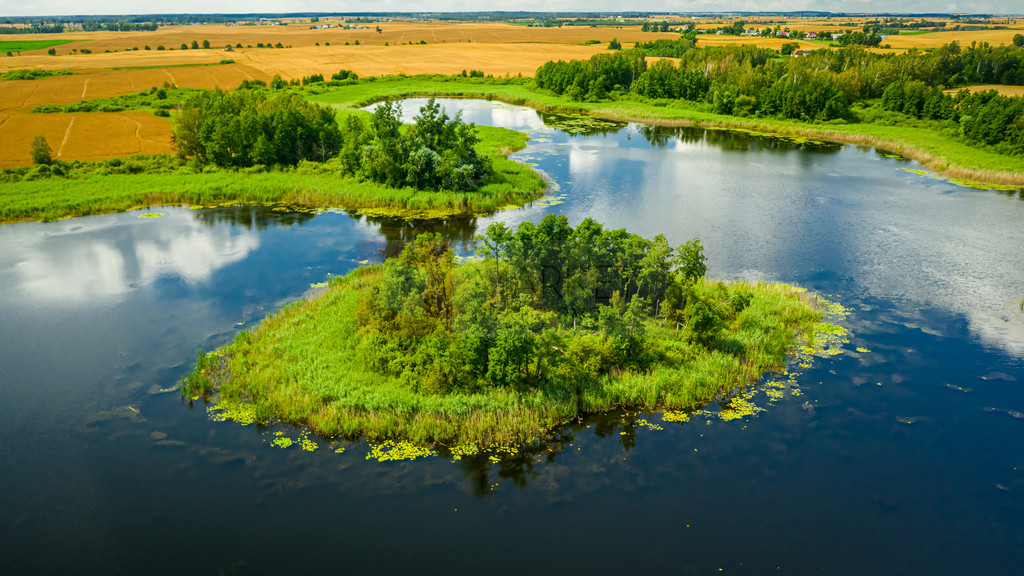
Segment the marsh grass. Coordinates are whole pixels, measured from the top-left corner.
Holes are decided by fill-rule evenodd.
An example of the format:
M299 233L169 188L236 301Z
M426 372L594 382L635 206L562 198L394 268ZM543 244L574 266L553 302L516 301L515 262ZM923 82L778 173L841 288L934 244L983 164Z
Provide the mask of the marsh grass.
M549 383L533 388L491 387L469 392L424 393L413 390L398 378L385 376L368 369L357 351L360 339L356 318L357 302L383 275L383 266L368 266L331 281L328 291L317 297L291 304L264 320L255 330L240 333L232 344L215 353L223 359L223 368L198 370L217 385L221 402L250 404L261 421L286 421L309 427L326 436L362 437L371 441L402 440L416 443L503 445L527 443L542 438L550 429L583 413L604 411L617 407L688 410L757 382L763 372L782 370L799 334L809 334L822 316L813 298L787 285L734 283L727 288L751 294L750 304L735 317L717 349L709 350L678 337L675 327L650 322L651 341L664 361L649 372L616 372L589 381ZM704 282L697 287L702 292L722 291L721 285Z

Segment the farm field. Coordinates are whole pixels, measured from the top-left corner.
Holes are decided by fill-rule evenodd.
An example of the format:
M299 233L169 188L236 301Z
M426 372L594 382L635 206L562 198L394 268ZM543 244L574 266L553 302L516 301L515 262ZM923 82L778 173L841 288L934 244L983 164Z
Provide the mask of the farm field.
M1009 97L1020 96L1024 96L1024 86L1020 86L994 85L979 85L971 86L968 90L975 91L981 91L994 90L1003 95ZM961 89L951 89L944 92L955 94Z
M70 70L76 74L29 81L0 81L0 169L28 164L31 138L42 133L58 158L88 160L129 154L169 152L172 148L170 121L138 113L31 114L33 108L47 104L58 105L134 92L169 83L182 87L232 89L244 80L268 80L277 74L288 80L319 73L327 76L343 68L364 76L435 73L452 74L474 69L498 76L532 75L539 66L550 60L584 59L606 50L606 43L615 37L627 47L638 41L678 37L675 33L642 32L639 26L537 28L503 23L458 23L415 21L380 21L359 29L311 29L309 21L294 21L284 25L233 26L213 25L164 27L152 32L68 32L59 35L61 44L54 46L54 34L27 35L16 40L25 47L41 46L0 60L0 71L23 69ZM1006 21L1010 29L889 36L893 49L928 48L954 41L966 44L972 42L1009 43L1024 27L1024 21ZM751 28L783 23L792 29L810 31L849 29L856 19L781 19L777 18L750 19ZM701 45L750 44L778 49L787 39L704 35L698 39ZM732 17L694 22L703 29L731 23ZM800 49L820 49L821 44L800 41ZM180 49L206 40L211 48ZM327 18L319 24L342 24L340 20ZM254 48L259 44L285 46L281 48ZM46 54L50 46L56 50L56 56ZM1013 86L1002 93L1015 94Z
M124 113L32 114L31 109L48 103L57 105L139 91L168 82L181 87L230 89L247 79L270 80L275 74L289 80L316 73L328 75L345 68L364 76L389 74L454 73L473 68L495 75L532 75L538 67L552 58L585 59L605 49L603 45L584 46L579 43L593 39L608 41L617 36L630 41L676 35L643 33L637 28L611 29L546 29L497 24L380 23L382 30L309 30L309 23L286 26L174 26L151 32L82 32L61 34L61 39L76 41L57 47L57 56L49 56L43 48L0 61L2 71L17 69L67 69L76 74L31 81L0 81L0 168L30 164L29 146L35 135L44 134L59 159L90 160L136 153L156 153L172 151L170 121L150 116ZM181 50L179 45L193 42L210 41L211 49ZM84 148L73 143L98 133L100 137ZM292 48L243 48L260 43L275 45L279 43ZM28 35L24 40L51 39L44 35ZM391 45L424 40L428 45ZM244 45L227 53L223 46ZM225 59L235 60L234 64L217 65Z

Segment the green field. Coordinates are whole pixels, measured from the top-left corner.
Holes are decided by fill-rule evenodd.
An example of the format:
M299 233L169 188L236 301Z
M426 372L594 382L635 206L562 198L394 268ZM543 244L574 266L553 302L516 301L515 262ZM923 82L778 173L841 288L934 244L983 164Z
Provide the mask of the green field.
M74 42L76 40L0 40L0 52L23 52L48 48Z

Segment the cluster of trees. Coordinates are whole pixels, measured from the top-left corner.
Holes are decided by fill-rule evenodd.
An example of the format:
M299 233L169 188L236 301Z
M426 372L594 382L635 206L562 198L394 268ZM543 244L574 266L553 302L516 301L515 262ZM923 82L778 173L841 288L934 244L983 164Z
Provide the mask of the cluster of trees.
M85 21L81 23L82 31L119 31L123 32L138 31L156 31L159 25L155 22L133 22L124 20L110 22L96 21Z
M336 155L341 147L341 134L332 109L308 102L297 94L283 95L271 99L262 89L243 89L227 92L216 90L193 93L186 97L174 125L174 141L180 157L197 159L200 163L226 167L247 167L257 165L294 165L303 160L322 162Z
M607 97L610 91L626 92L647 69L643 52L636 50L625 50L612 53L598 54L585 61L550 61L541 66L534 75L536 85L540 88L547 89L559 95L563 94L574 100L599 99Z
M918 118L960 122L970 115L969 124L983 121L979 115L963 113L964 107L978 108L977 98L942 96L943 88L960 84L1024 84L1024 49L1016 46L993 46L983 42L962 49L956 42L928 52L912 50L902 54L874 54L858 46L818 50L799 58L779 58L779 51L747 45L737 46L690 47L678 52L678 64L663 59L648 66L644 57L665 44L643 43L644 49L597 55L588 61L549 62L536 71L536 85L579 101L603 99L618 91L621 95L630 92L652 99L681 99L704 103L718 113L779 117L811 121L856 120L850 109L854 102L872 102L890 92L882 106ZM1016 100L986 95L985 105L992 101L1006 107L996 125L1011 128L1016 120L1010 117ZM970 142L992 143L994 136L974 137L975 130L967 127L962 136ZM671 42L682 49L688 44L686 38ZM1006 131L1001 142L1011 140L1016 133ZM994 134L996 130L985 128L985 134Z
M850 32L839 37L837 41L841 46L856 45L872 47L876 47L880 45L882 38L879 34L875 33L855 32Z
M477 153L475 146L478 141L474 125L462 123L460 112L451 118L432 98L419 111L412 126L403 129L400 105L393 101L385 101L376 108L368 126L357 116L349 116L344 123L344 143L340 153L341 168L344 173L396 188L409 187L419 189L463 192L477 189L492 172L489 158Z
M679 336L707 347L714 347L728 311L697 296L692 287L706 272L703 249L697 238L673 250L662 235L650 240L619 230L607 230L589 218L573 229L564 216L547 215L539 224L524 222L514 231L497 222L480 238L484 261L454 268L452 251L440 235L422 234L396 258L387 260L382 278L359 303L357 318L361 339L360 352L369 366L380 372L405 379L411 385L424 392L470 391L494 386L531 387L549 382L574 383L597 379L615 369L646 370L657 360L647 343L651 318L657 318L687 325Z
M669 32L669 21L661 21L660 23L652 22L646 22L640 27L643 32Z
M64 30L64 25L59 23L54 24L38 23L34 23L28 26L0 26L0 34L32 34L55 33L62 33Z
M661 39L645 42L638 42L633 46L637 49L643 51L646 56L657 57L666 57L679 58L688 51L692 49L696 46L696 35L694 31L675 40L667 39Z
M1024 98L1002 96L993 90L977 92L960 91L955 99L952 119L958 122L962 137L969 143L993 146L998 151L1011 154L1024 155Z

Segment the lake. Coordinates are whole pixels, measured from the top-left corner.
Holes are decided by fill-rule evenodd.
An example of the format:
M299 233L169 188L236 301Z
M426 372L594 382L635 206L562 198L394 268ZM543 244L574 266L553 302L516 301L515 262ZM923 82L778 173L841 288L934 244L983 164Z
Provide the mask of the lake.
M552 182L546 199L490 216L414 222L362 217L334 209L314 216L251 206L197 210L169 207L59 221L0 225L0 543L0 569L4 574L361 573L607 573L639 569L688 574L1019 574L1024 561L1024 211L1024 193L963 188L922 173L918 164L871 149L691 128L654 128L631 124L580 125L577 121L496 102L445 100L446 110L462 109L465 121L525 130L533 140L513 158L536 165ZM735 421L717 418L714 403L685 423L663 422L659 415L616 412L586 417L559 430L557 440L515 460L433 458L394 462L367 460L368 444L309 437L320 446L313 452L271 445L276 437L302 438L302 430L211 421L202 402L189 406L174 388L195 364L197 349L213 350L288 302L319 292L315 285L389 253L421 231L441 231L465 254L489 222L537 222L548 213L565 214L574 226L586 217L648 237L663 233L674 247L699 235L711 277L795 283L850 308L846 353L803 367L781 401L754 400L768 409ZM423 100L404 103L407 122Z

